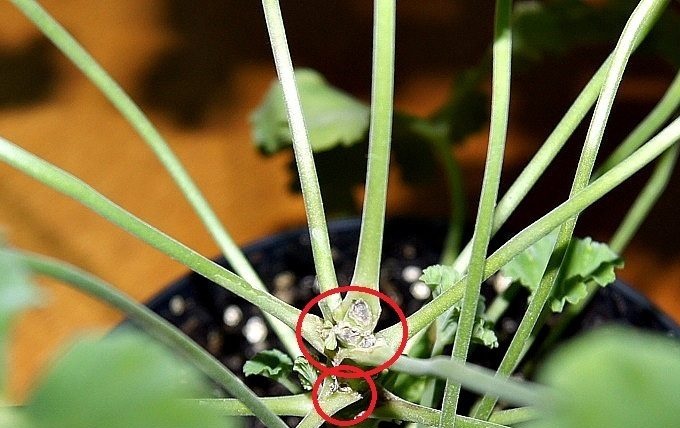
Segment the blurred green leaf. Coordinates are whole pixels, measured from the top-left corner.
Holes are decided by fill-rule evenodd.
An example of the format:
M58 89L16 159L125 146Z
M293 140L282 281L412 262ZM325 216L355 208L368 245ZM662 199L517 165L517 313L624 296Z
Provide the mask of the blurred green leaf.
M615 281L616 277L613 269L623 267L623 260L605 244L593 241L589 238L582 239L574 238L567 249L560 274L556 281L550 308L555 312L562 312L565 302L576 303L586 296L587 292L586 284L591 280L601 286L605 286ZM501 269L501 273L534 292L538 286L545 271L556 242L557 230L547 235L514 258Z
M393 156L399 168L401 176L406 183L414 185L428 183L435 177L434 173L437 167L435 155L432 149L432 138L439 138L433 134L445 132L438 129L428 121L414 116L399 112L395 112L393 119L392 142L391 146Z
M297 374L301 384L304 389L310 391L312 388L315 381L317 380L318 374L317 370L302 356L298 356L295 360L293 367L293 371Z
M544 365L537 376L539 381L555 389L556 399L545 403L547 407L541 419L526 425L531 428L636 428L643 427L670 428L680 426L680 403L678 396L680 381L680 345L677 338L670 338L627 328L618 327L597 330L574 340L558 350Z
M0 395L6 383L7 371L7 351L9 343L9 335L12 323L18 314L24 310L37 304L39 300L39 291L32 283L29 271L15 255L5 249L2 241L0 239Z
M452 92L449 99L430 119L430 123L435 127L440 127L446 141L453 143L461 142L474 133L483 129L489 119L489 96L479 87L486 75L484 67L480 66L465 71L455 77Z
M355 199L355 192L359 186L364 184L366 171L366 156L369 144L365 141L349 147L336 147L330 150L314 154L318 177L325 208L331 214L351 214L358 211ZM294 191L300 193L300 182L295 161L291 160L289 167L291 178L290 188Z
M216 428L225 426L225 420L217 415L198 406L197 401L185 399L206 397L208 390L201 375L173 356L167 350L140 333L131 331L122 331L101 339L88 338L79 341L57 360L35 390L22 411L33 426L43 428Z
M314 152L322 152L338 146L350 146L359 142L365 137L369 123L369 108L363 103L329 84L318 72L308 69L298 69L295 74L301 103L311 145ZM258 109L251 116L255 144L265 153L271 154L292 145L292 139L288 125L288 119L280 83L276 81L272 85Z
M537 288L546 269L551 254L554 248L559 230L557 228L516 256L501 269L501 273L505 276L510 278L515 282L527 287L532 293Z
M605 43L614 43L618 37L628 15L634 6L634 2L626 0L614 2L604 5L596 6L590 5L581 0L561 0L549 2L531 1L517 2L513 14L513 50L518 59L533 61L540 60L548 56L556 56L561 55L572 49L590 44Z
M4 407L0 401L0 427L5 428L33 428L22 413L21 408L17 407Z
M288 355L276 349L260 351L251 359L246 362L243 367L243 372L245 376L259 375L276 380L287 377L291 374L293 367L293 362Z

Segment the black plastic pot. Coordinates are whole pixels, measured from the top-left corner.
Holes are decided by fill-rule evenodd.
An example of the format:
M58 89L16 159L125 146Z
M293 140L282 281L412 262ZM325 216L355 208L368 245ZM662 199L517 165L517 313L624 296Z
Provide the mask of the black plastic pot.
M262 349L281 347L277 339L265 326L261 312L254 306L195 273L191 273L171 285L147 305L177 326L216 356L228 367L241 376L243 363ZM417 282L421 269L437 262L445 230L444 224L412 219L393 219L386 224L380 289L396 300L409 316L428 299L427 289ZM266 284L275 295L300 308L316 294L313 263L308 233L304 228L266 238L246 247L244 251ZM617 282L611 286L601 289L579 318L575 320L568 332L570 336L606 323L624 324L680 337L680 327L642 296L621 282ZM358 241L359 222L355 219L331 222L330 229L334 260L340 284L348 284L352 274ZM499 348L493 351L477 348L470 358L476 363L492 366L500 361L524 308L519 307L500 320ZM251 377L243 379L258 395L271 396L287 393L280 385L261 377ZM383 327L397 322L396 316L390 311L383 311ZM482 290L488 297L493 297L492 287L486 283ZM298 418L291 418L289 423L294 424ZM250 426L259 426L253 419ZM221 258L218 263L227 265Z

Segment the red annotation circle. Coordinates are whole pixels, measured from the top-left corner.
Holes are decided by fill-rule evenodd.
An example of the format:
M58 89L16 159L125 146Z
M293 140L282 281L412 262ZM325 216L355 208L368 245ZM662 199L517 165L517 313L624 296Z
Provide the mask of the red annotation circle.
M368 373L354 366L348 365L340 365L335 367L325 369L320 375L315 382L311 393L314 407L318 414L326 421L334 425L343 427L355 425L367 419L372 413L376 407L378 395L375 383ZM340 379L347 378L363 378L369 386L371 397L368 407L358 416L352 419L346 420L337 419L327 414L321 407L318 396L318 391L323 380L327 377L333 375ZM351 374L355 374L352 376L347 376Z
M366 372L368 376L373 376L390 367L400 356L404 350L408 339L408 327L406 317L404 313L393 299L383 293L373 289L361 286L349 285L328 290L316 296L305 305L297 321L295 332L297 341L301 351L308 361L316 368L321 371L327 370L328 366L315 359L304 344L302 334L302 326L305 316L309 313L313 306L317 304L322 300L330 295L352 291L369 294L377 297L386 302L395 312L399 317L402 328L402 336L400 344L392 357L382 364ZM356 374L346 373L345 378L356 378L363 377Z
M312 393L312 400L315 409L322 418L328 422L337 426L349 426L357 424L367 419L376 407L377 399L377 388L371 377L390 367L400 356L404 350L408 339L408 327L405 315L396 302L385 294L373 289L360 286L350 285L332 289L318 295L306 304L297 320L295 332L299 348L310 364L319 370L320 374L313 386ZM399 318L402 326L402 339L394 354L386 362L366 371L352 365L342 365L329 367L314 358L303 342L302 329L304 318L310 311L314 305L318 304L323 299L333 294L342 293L350 291L369 294L375 296L384 301L393 309ZM342 420L331 417L321 408L318 397L318 391L322 381L329 376L335 376L342 379L354 379L363 378L368 385L371 392L371 398L368 408L359 416L350 420Z

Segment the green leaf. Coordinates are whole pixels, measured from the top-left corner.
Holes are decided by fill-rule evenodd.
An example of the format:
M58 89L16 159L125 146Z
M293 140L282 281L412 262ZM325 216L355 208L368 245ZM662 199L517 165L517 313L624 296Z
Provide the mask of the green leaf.
M302 356L298 356L295 360L293 367L293 370L297 375L303 388L308 391L312 389L314 383L318 377L318 373L316 369Z
M261 351L250 360L245 363L243 367L244 376L259 375L276 380L286 377L291 374L293 367L293 362L288 355L276 349Z
M560 274L556 281L551 302L551 307L554 312L562 312L565 302L576 303L587 295L587 283L591 280L601 286L605 286L615 281L616 277L613 269L623 267L623 260L605 244L594 241L590 238L581 239L573 238L567 250ZM518 255L502 268L501 273L516 282L528 288L533 293L538 286L545 271L556 241L557 230L547 235Z
M493 349L499 346L497 337L493 329L493 323L488 320L485 316L486 307L484 297L480 296L477 308L473 330L472 339L475 342ZM452 344L454 340L458 325L462 302L457 302L450 310L446 312L444 321L437 324L437 329L438 333L437 335L438 347L442 347Z
M629 328L616 327L597 330L574 340L558 350L544 365L538 375L538 380L555 389L556 399L548 401L542 418L528 425L532 428L578 428L589 427L612 428L665 427L680 427L680 408L678 400L678 386L680 382L680 345L677 338L670 338L656 334L645 333Z
M623 260L605 244L593 241L590 237L583 239L572 239L563 263L563 269L556 283L551 307L554 312L562 312L565 302L576 303L587 295L586 283L591 280L601 286L605 286L614 282L616 278L614 269L623 267Z
M26 419L25 415L22 413L22 409L18 407L4 407L0 401L0 427L7 428L34 428L30 424Z
M407 184L415 185L429 183L436 177L435 173L438 167L436 156L433 150L433 137L446 132L444 128L424 119L401 112L394 112L393 119L392 140L391 145L393 157L399 167L400 175Z
M463 141L472 134L481 130L488 121L489 117L489 96L479 87L484 75L481 69L473 68L462 73L455 78L453 89L450 99L430 118L433 125L442 127L448 141L452 143L458 143Z
M6 384L7 368L7 350L9 343L9 335L13 321L19 313L28 308L37 304L39 297L38 289L32 283L28 270L14 254L5 250L2 242L0 240L0 393Z
M200 374L170 354L168 350L153 342L146 336L134 331L122 331L101 339L90 338L79 341L69 349L67 353L58 359L33 393L23 410L33 426L44 428L188 428L192 427L213 428L225 426L225 420L214 413L198 407L195 401L185 399L206 397L208 390Z
M581 0L560 0L549 2L528 1L517 3L513 13L513 52L520 61L536 61L548 56L558 56L579 47L601 43L610 43L618 37L625 22L636 2L628 0L621 0L614 2L609 2L600 7L594 7Z
M538 286L545 271L557 239L558 229L556 229L538 241L516 256L501 269L501 274L528 288L533 292Z
M366 140L349 147L339 146L327 151L314 154L318 177L325 208L329 213L346 215L358 212L355 197L355 190L364 184L366 171L366 154L368 150L368 144ZM300 182L296 164L293 158L288 166L291 176L290 188L294 191L300 193Z
M456 269L451 266L445 265L434 265L426 268L423 272L419 279L421 281L427 285L438 295L441 291L449 288L455 284L461 278L461 274Z
M308 130L310 143L314 152L322 152L338 146L350 146L362 140L367 132L369 123L369 108L363 103L331 85L316 71L309 69L298 69L295 74L305 121ZM255 143L263 152L271 154L293 144L288 125L288 120L281 87L278 81L273 83L260 107L252 114L251 121Z

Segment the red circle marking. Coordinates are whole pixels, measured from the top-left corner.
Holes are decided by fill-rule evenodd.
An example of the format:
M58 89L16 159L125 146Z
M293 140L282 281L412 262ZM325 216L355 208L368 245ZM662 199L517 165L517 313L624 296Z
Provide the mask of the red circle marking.
M296 337L300 350L312 366L323 372L329 369L326 365L315 359L304 344L302 334L302 326L305 316L309 313L313 306L317 304L323 299L331 295L351 291L359 292L373 295L386 302L395 312L398 316L402 325L402 338L400 344L392 357L382 364L372 369L365 372L369 377L377 374L391 366L400 356L404 350L408 339L408 327L406 318L404 313L393 299L383 293L373 289L365 287L353 285L349 285L330 289L316 296L306 304L298 318L295 330ZM342 374L346 378L356 378L363 377L363 375L353 374L357 371Z
M326 421L334 425L343 427L355 425L367 419L372 413L376 407L378 395L375 383L368 373L356 367L349 365L341 365L324 369L313 385L311 394L314 407L318 414ZM322 381L327 377L333 375L339 378L351 378L346 375L353 373L358 377L362 377L368 385L371 392L371 399L366 410L359 416L349 420L341 420L328 415L321 407L318 397L318 391Z

